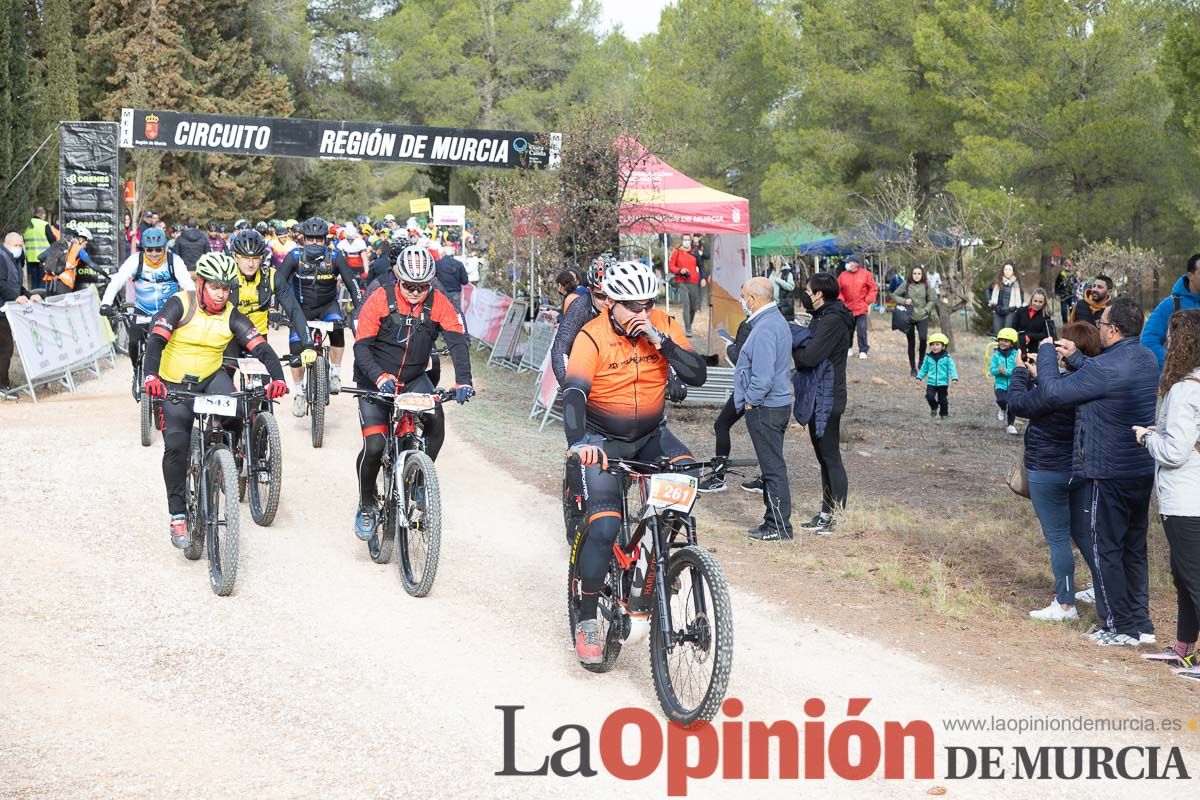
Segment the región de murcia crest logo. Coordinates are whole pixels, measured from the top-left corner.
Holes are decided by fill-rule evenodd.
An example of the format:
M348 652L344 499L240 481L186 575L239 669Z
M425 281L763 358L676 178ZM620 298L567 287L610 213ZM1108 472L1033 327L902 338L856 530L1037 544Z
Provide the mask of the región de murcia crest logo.
M156 139L159 131L159 117L155 114L148 114L145 118L145 136L149 139Z

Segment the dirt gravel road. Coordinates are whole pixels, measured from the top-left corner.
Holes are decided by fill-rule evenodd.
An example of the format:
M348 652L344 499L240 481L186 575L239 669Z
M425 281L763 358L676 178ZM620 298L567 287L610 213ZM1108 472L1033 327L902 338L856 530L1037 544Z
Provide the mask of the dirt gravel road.
M334 397L324 449L310 448L305 422L283 410L284 488L280 513L271 529L256 528L244 510L241 567L234 596L216 598L208 588L205 562L188 562L168 543L160 445L139 447L136 409L128 395L125 363L81 384L80 393L0 406L0 796L25 798L462 797L596 797L621 791L644 797L666 795L666 767L637 785L606 776L596 750L601 723L614 710L631 705L658 713L644 645L623 653L616 671L599 677L580 670L569 647L563 610L565 548L556 501L506 475L452 433L456 414L472 414L472 406L449 410L451 436L437 464L446 505L441 566L432 596L418 601L403 592L394 566L375 566L350 529L355 503L354 460L360 441L353 400ZM828 729L844 719L848 697L872 698L863 720L929 720L938 738L937 775L944 775L946 745L1084 744L1097 736L949 734L940 725L944 717L1072 715L1045 696L1014 697L952 681L937 669L879 644L808 624L799 613L734 589L736 644L730 694L746 703L742 720L805 720L804 700L823 698ZM517 764L526 770L560 747L550 736L556 727L574 722L591 730L593 778L497 777L503 763L503 727L498 705L524 705L517 718ZM1011 795L1010 781L944 781L826 780L819 787L821 796L919 797L935 786L949 784L949 797ZM690 797L790 797L817 789L812 782L713 779L690 784ZM1025 796L1135 797L1150 784L1075 781L1021 786ZM1199 769L1192 732L1132 735L1131 743L1190 746L1184 756ZM1114 706L1113 717L1135 716L1137 710Z

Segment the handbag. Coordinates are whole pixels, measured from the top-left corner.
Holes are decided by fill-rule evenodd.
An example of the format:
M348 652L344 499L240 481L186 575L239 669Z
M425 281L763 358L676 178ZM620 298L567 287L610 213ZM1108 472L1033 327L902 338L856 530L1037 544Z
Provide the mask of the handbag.
M893 308L891 326L892 330L907 333L912 326L911 307L898 304Z
M1025 498L1030 498L1028 475L1024 460L1024 444L1023 440L1017 452L1015 461L1008 471L1007 478L1007 484L1014 493Z

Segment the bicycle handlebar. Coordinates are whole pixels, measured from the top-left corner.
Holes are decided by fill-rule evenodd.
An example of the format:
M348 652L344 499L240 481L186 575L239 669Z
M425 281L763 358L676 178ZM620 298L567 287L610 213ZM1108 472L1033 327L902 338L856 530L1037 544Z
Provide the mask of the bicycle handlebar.
M682 473L702 469L715 470L722 467L728 468L755 467L759 464L758 459L734 459L718 456L705 461L695 461L680 463L672 463L664 459L657 463L644 462L627 459L608 457L608 466L601 471L613 473L630 473L651 470L661 473ZM567 462L573 466L578 465L579 457L575 452L568 455Z
M342 394L364 396L369 399L382 401L389 403L405 392L393 393L386 393L375 390L369 390L343 386L340 392ZM435 390L433 392L417 393L420 394L430 394L437 398L438 402L443 403L454 399L456 395L453 390Z
M207 393L180 389L168 390L164 400L173 404L177 404L189 399L194 399L200 397L208 396ZM221 396L236 398L234 399L260 397L265 396L266 390L266 386L259 386L243 391L236 391Z

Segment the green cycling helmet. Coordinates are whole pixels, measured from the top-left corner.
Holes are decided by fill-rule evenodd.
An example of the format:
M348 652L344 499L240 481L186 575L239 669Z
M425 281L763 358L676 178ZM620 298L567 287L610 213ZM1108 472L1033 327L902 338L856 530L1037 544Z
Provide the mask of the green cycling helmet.
M197 278L202 278L207 282L230 287L236 286L238 269L236 262L232 257L223 253L211 252L204 254L198 259L195 272Z

